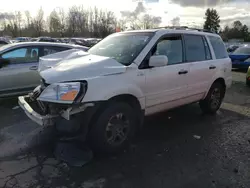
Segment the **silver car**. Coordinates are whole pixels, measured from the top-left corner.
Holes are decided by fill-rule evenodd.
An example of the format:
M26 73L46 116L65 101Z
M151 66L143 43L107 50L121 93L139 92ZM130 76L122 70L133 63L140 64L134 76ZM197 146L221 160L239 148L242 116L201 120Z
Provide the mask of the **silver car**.
M39 62L39 57L67 50L74 49L79 49L85 51L89 49L83 46L77 45L59 43L41 42L24 42L22 43L16 43L5 45L0 48L0 97L6 97L19 95L27 93L32 91L40 82L40 77L37 71L38 66Z

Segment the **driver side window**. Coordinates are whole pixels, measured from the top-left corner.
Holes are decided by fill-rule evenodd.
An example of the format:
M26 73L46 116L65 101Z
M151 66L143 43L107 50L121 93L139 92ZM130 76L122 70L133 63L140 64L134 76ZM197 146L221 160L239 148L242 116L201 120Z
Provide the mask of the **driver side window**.
M11 63L30 63L38 61L38 48L36 47L25 47L21 48L13 50L7 52L2 55L2 58L7 60Z
M173 37L168 37L164 38L157 43L155 51L153 54L154 55L166 55L168 58L168 65L176 64L184 62L183 61L183 53L182 44L182 40L181 36L175 36Z

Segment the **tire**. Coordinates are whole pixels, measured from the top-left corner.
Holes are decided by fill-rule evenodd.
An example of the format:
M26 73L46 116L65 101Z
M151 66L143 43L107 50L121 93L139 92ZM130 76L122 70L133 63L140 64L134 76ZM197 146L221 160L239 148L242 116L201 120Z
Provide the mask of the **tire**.
M96 120L93 124L88 135L89 144L94 152L98 154L111 154L120 152L128 146L129 142L133 137L136 129L136 116L134 112L132 107L125 103L119 102L111 102L99 113Z
M220 107L225 94L225 87L222 83L218 82L214 82L211 87L205 99L199 102L200 106L200 107L203 112L203 113L208 114L216 114Z

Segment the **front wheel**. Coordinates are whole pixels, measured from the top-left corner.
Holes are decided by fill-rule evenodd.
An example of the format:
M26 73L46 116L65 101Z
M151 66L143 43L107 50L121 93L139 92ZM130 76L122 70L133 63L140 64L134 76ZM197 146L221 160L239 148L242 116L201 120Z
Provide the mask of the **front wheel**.
M224 85L219 82L215 82L211 87L205 99L201 101L200 100L200 104L201 110L205 113L210 114L214 114L218 111L220 107L225 94L225 89Z
M88 135L91 147L97 153L106 154L115 153L120 151L125 148L125 146L129 143L130 139L134 136L136 123L136 118L135 114L132 109L128 104L120 102L112 102L105 107L103 111L98 114L98 117L92 127Z

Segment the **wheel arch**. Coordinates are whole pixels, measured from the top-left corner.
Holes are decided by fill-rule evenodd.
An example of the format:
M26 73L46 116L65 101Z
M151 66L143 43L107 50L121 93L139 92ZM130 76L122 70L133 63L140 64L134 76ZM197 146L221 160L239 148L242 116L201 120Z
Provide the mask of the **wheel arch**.
M137 97L131 94L122 94L114 96L107 100L103 102L102 103L98 108L91 118L91 119L89 123L89 127L91 130L91 125L95 122L101 112L109 105L116 102L123 102L129 105L133 109L135 109L136 113L136 117L138 124L137 130L138 130L142 128L145 112L145 110L141 104Z
M224 89L226 90L226 83L224 78L222 77L220 77L214 80L214 81L208 89L204 98L206 97L209 91L213 84L218 83L222 84Z

